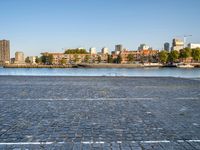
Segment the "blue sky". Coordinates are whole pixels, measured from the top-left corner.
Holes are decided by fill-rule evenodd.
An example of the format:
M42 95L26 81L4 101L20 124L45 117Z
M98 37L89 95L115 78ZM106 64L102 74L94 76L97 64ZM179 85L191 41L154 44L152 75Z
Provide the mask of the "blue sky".
M105 46L112 50L114 49L114 44L123 44L123 46L131 50L136 50L140 43L145 43L156 49L161 49L166 41L171 42L173 37L181 37L185 34L192 34L192 37L188 38L188 42L200 43L200 0L0 0L0 39L9 39L11 42L11 53L13 57L14 51L24 51L25 55L38 55L42 52L47 51L54 52L62 52L64 48L69 48L84 47L88 49L90 47L96 47L98 51Z

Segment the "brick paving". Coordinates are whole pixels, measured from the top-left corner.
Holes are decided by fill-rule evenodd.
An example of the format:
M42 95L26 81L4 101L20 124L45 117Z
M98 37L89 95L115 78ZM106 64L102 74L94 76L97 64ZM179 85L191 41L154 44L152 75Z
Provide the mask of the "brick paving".
M76 150L81 149L85 150L90 149L96 149L115 150L119 149L132 150L174 150L178 149L191 150L196 150L200 149L200 80L176 78L158 78L150 77L146 78L138 77L45 77L11 77L0 76L0 149L72 149Z

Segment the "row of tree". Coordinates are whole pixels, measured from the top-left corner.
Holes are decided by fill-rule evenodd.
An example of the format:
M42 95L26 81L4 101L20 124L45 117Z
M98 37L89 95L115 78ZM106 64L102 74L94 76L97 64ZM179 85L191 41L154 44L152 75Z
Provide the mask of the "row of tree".
M185 49L180 50L180 52L176 51L170 51L172 52L164 51L160 51L158 55L159 59L160 62L165 64L168 63L172 63L179 62L181 60L183 61L187 59L188 58L192 57L193 60L197 62L199 62L200 60L200 48L193 49L187 48L183 48Z
M68 54L87 54L89 53L85 50L87 49L68 49L63 53Z

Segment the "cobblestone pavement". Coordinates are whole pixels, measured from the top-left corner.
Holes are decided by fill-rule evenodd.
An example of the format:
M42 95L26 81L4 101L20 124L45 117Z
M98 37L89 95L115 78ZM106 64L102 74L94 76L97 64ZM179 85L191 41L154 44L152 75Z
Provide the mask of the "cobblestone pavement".
M92 149L119 150L117 149L134 150L200 150L200 81L196 80L176 78L155 78L151 77L147 78L137 77L133 78L127 77L10 77L0 76L0 149L13 149L17 150L24 149L72 149L77 150L81 149L85 150Z

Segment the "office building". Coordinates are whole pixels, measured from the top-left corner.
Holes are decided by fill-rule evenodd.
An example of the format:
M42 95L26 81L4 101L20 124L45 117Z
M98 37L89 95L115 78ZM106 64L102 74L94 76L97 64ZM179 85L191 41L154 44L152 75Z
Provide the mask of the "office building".
M140 44L140 46L138 48L139 51L144 50L151 50L153 49L149 46L145 44Z
M6 64L10 62L10 41L6 40L0 40L0 65Z
M164 42L164 50L169 51L170 51L170 43L166 42L165 44Z
M119 54L123 49L123 47L120 43L119 45L116 45L115 48L115 54L118 55L119 55Z

